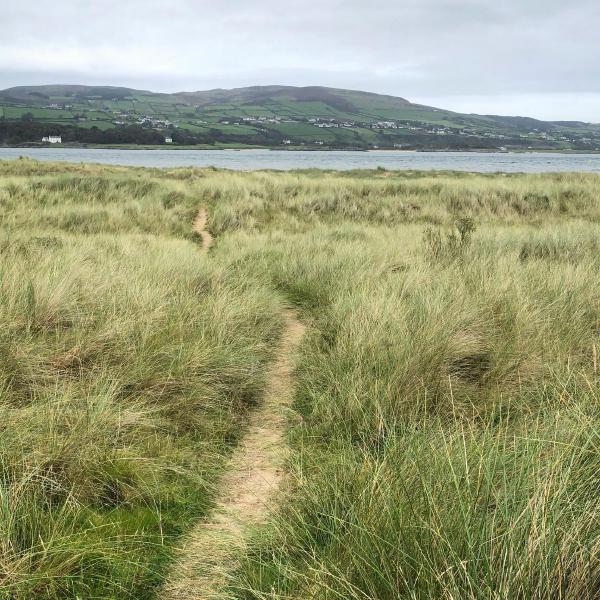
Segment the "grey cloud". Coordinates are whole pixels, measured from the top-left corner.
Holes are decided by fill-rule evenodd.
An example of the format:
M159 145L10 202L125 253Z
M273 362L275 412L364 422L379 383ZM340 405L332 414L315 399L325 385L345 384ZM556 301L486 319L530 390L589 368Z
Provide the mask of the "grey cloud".
M506 103L524 114L540 114L538 107L552 96L573 94L600 95L600 3L595 0L449 0L253 0L169 0L87 0L44 0L33 2L9 0L0 15L0 86L51 82L119 84L166 91L274 83L298 85L327 85L371 90L416 99L423 97L449 101L454 97L519 99L522 104ZM587 100L585 114L566 114L562 117L600 120L600 102L596 112Z

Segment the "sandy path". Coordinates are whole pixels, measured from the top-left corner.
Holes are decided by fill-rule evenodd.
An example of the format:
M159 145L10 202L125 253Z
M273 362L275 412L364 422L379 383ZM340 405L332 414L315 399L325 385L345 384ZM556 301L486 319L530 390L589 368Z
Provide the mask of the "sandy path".
M206 253L213 244L213 237L207 229L208 219L208 213L206 208L201 208L198 213L194 222L193 226L193 230L201 236L202 248Z
M242 556L246 546L247 534L252 527L265 522L273 499L282 482L287 449L284 437L286 417L293 395L293 368L297 350L304 332L304 326L293 311L285 310L285 325L276 362L271 366L265 395L259 406L250 413L248 429L242 441L233 454L220 484L220 490L215 509L206 521L199 523L186 538L178 553L179 557L160 598L164 600L222 600L226 598L224 587L228 575L236 568L238 558ZM206 210L196 219L195 228L202 236L206 226ZM203 248L213 239L203 237Z

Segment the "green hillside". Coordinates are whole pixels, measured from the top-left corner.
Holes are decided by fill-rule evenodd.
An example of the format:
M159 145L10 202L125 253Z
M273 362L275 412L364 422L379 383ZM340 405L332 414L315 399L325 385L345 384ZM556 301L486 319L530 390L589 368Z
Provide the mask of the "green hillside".
M575 122L547 122L525 117L467 115L412 103L402 98L363 92L320 87L267 86L166 94L116 87L51 85L11 88L0 92L0 144L39 143L42 135L61 134L64 142L165 144L165 137L171 137L175 144L244 144L266 146L288 146L342 148L466 149L540 149L594 151L600 150L600 125Z

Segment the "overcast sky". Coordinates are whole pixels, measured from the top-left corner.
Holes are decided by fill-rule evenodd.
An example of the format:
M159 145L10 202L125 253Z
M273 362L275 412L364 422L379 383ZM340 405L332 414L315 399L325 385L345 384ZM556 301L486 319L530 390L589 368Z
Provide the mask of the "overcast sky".
M600 0L113 0L0 0L0 88L26 84L69 83L120 85L168 92L267 84L318 85L349 88L398 95L414 101L466 112L526 115L549 119L575 119L600 122Z

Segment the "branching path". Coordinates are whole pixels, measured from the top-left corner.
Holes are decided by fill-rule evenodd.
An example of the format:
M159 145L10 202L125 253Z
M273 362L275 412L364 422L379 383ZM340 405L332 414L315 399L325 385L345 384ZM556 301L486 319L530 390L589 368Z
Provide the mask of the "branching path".
M228 575L235 567L246 546L249 529L266 521L274 495L282 483L287 447L284 440L286 418L285 413L291 402L293 391L293 368L296 352L304 332L304 326L293 311L285 310L285 325L276 362L271 366L265 396L258 407L250 414L248 429L239 447L234 451L220 486L216 507L208 519L197 525L184 542L177 562L163 591L162 600L215 600L225 598L224 589ZM203 248L207 250L213 239L206 230L207 218L206 209L201 209L193 227L202 237Z

